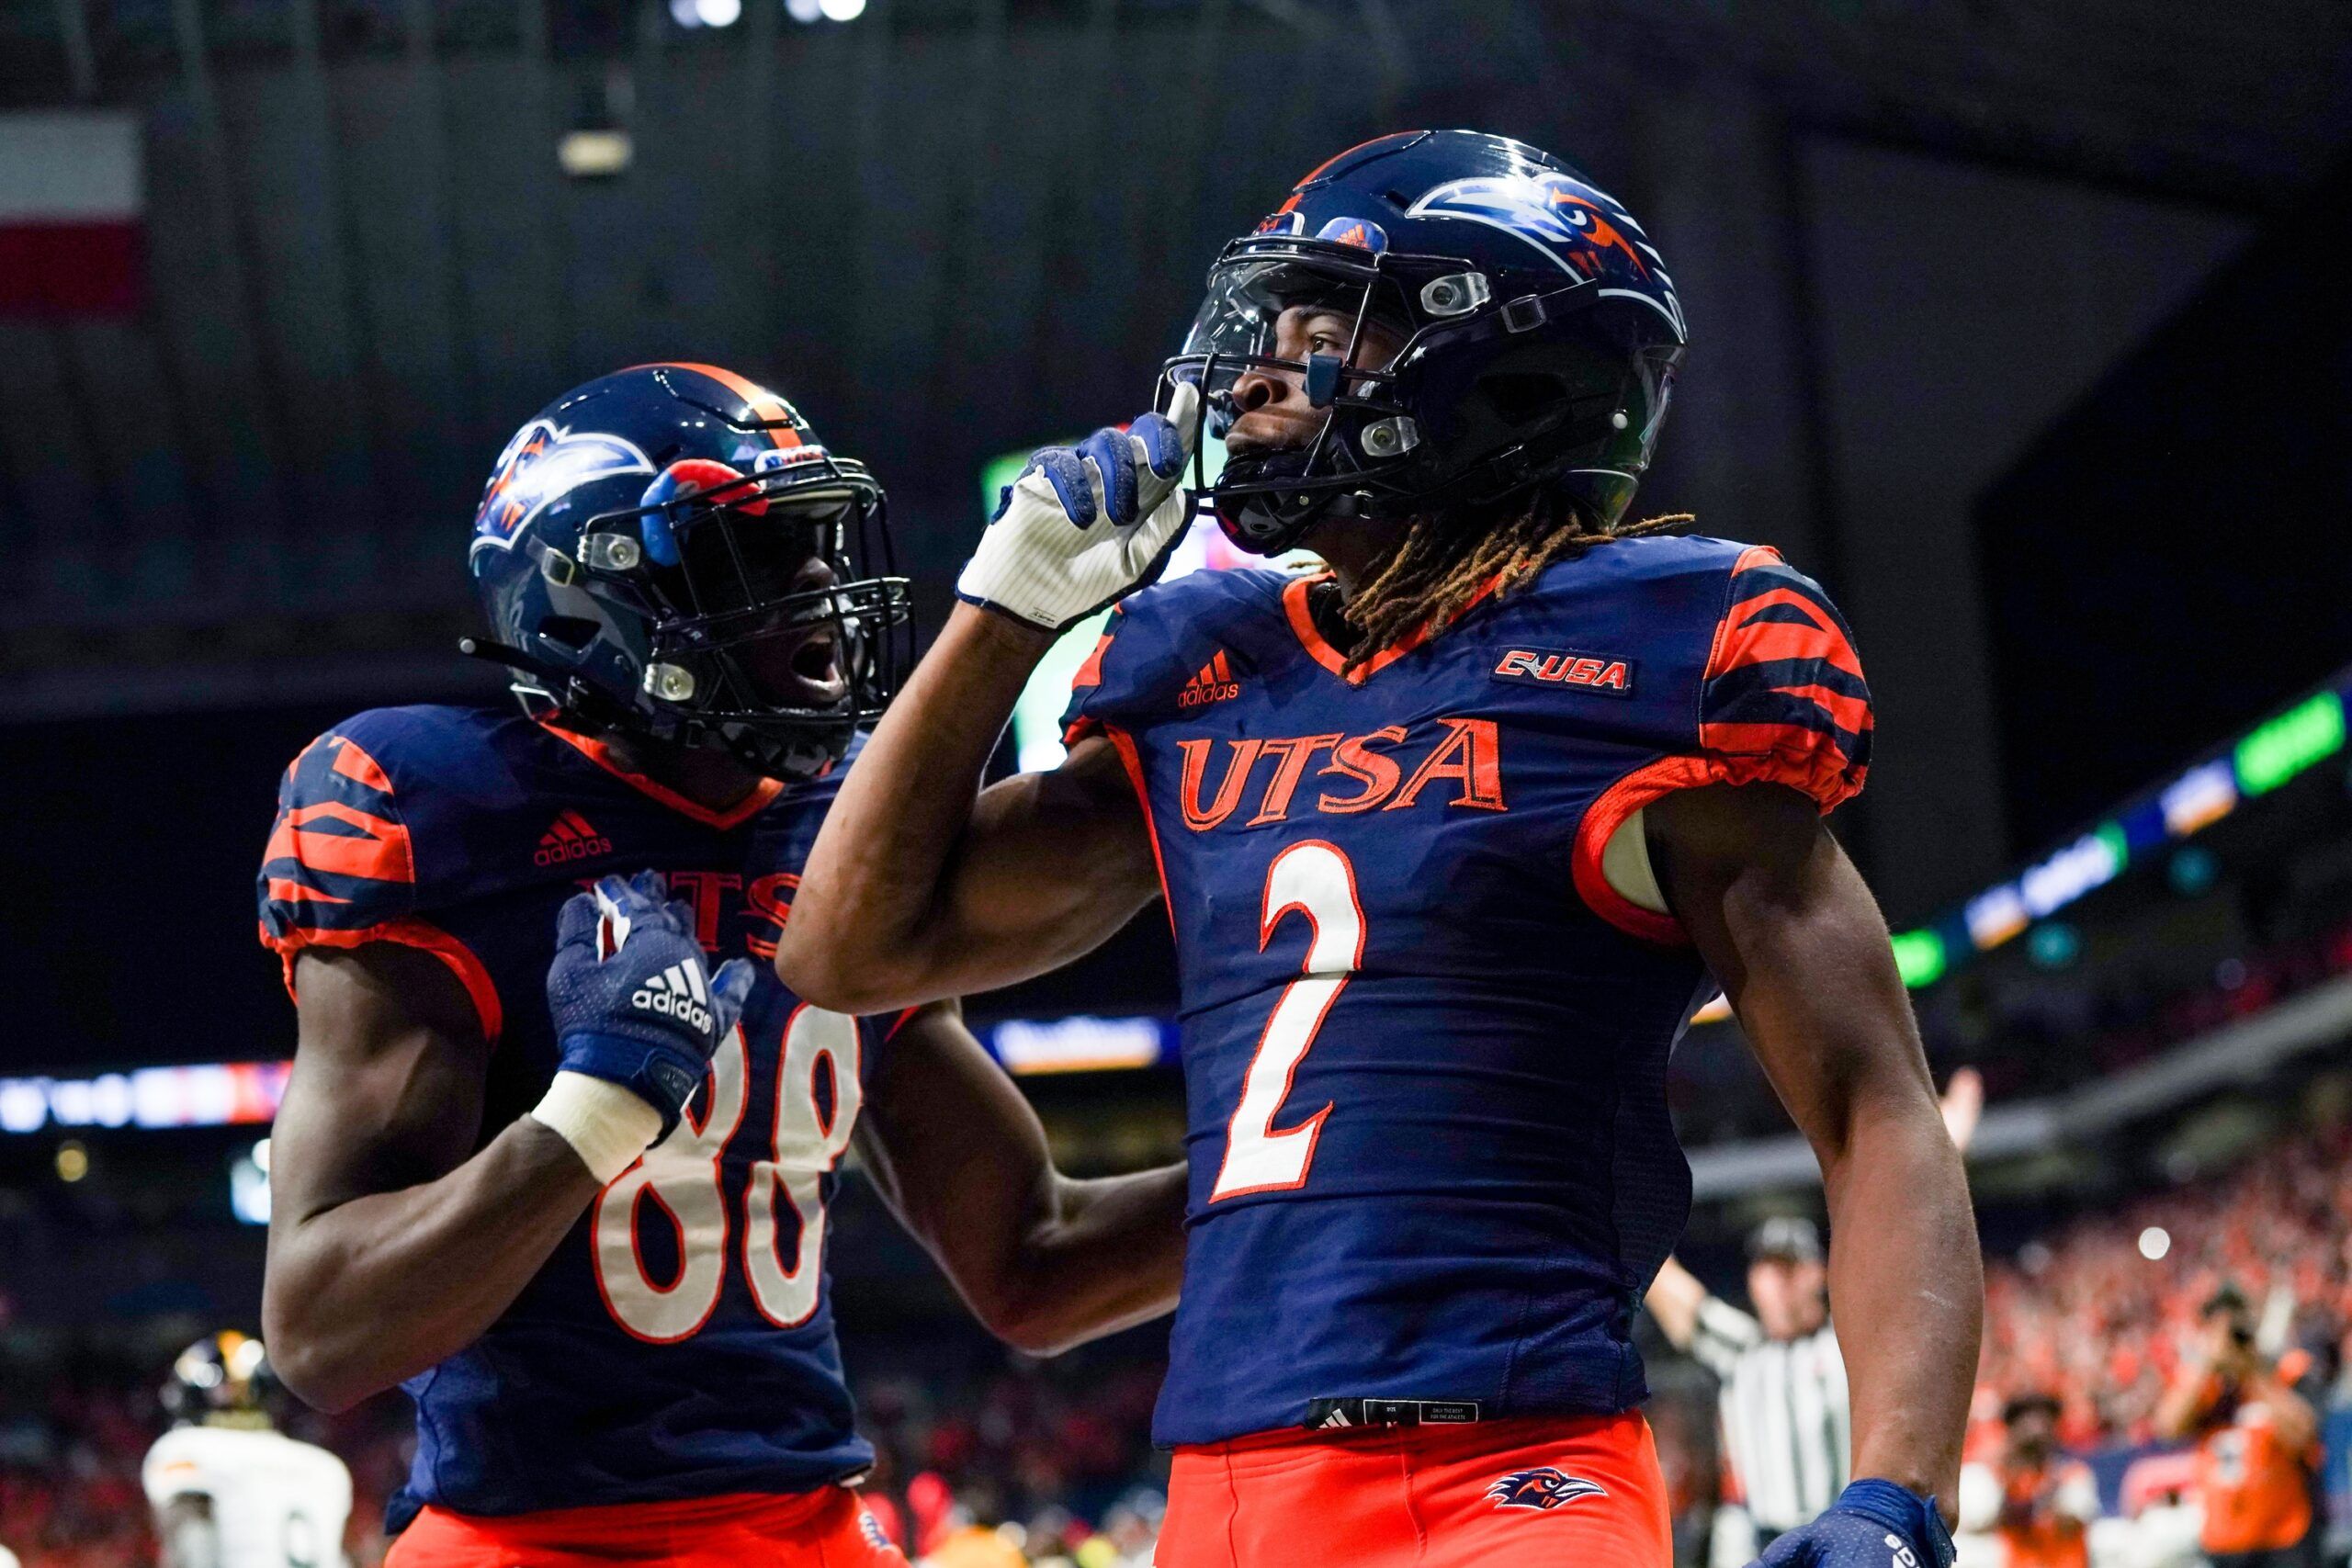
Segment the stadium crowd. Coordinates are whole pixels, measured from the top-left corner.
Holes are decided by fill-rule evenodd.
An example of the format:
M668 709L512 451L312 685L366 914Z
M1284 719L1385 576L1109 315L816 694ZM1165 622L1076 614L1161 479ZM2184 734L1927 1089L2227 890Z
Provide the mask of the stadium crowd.
M2048 1390L2061 1401L2060 1441L2076 1452L2151 1440L2155 1405L2194 1337L2199 1307L2225 1282L2244 1290L2264 1311L2266 1336L2308 1359L2307 1387L2326 1388L2337 1372L2352 1313L2352 1134L2341 1127L2277 1144L2230 1172L2064 1224L1992 1265L1983 1379L1990 1410L2010 1394ZM1065 1558L1085 1568L1146 1562L1164 1465L1148 1444L1148 1420L1159 1369L1148 1352L1130 1348L1044 1362L1001 1356L970 1359L961 1372L881 1371L859 1380L865 1425L883 1455L867 1493L890 1532L943 1563L989 1565ZM66 1568L130 1568L152 1559L138 1483L138 1461L162 1423L152 1385L117 1358L55 1367L38 1383L17 1379L0 1401L0 1539L30 1563ZM381 1557L380 1509L405 1466L406 1404L395 1395L332 1419L299 1416L300 1427L350 1461L358 1489L352 1552L363 1565ZM1712 1472L1705 1424L1666 1419L1657 1425L1669 1472ZM1678 1489L1694 1508L1703 1506L1702 1488Z
M2352 1134L2340 1127L2277 1145L2221 1180L2192 1184L2078 1220L1994 1263L1987 1272L1987 1330L1982 1382L1996 1399L2029 1393L2052 1393L2061 1401L2060 1441L2074 1450L2152 1440L2156 1405L2194 1339L2200 1310L2226 1285L2244 1292L2264 1315L2264 1340L2307 1369L2301 1382L2326 1391L2339 1375L2352 1315Z

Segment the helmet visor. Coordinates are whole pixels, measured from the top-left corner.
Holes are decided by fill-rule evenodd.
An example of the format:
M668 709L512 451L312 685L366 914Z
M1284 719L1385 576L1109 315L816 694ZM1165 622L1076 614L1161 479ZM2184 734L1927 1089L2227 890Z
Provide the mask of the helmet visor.
M1209 434L1222 439L1250 410L1295 391L1307 408L1321 412L1340 404L1377 399L1389 383L1386 368L1411 336L1414 323L1400 286L1366 263L1316 255L1236 258L1218 264L1180 353L1167 367L1170 381L1191 381L1201 389Z

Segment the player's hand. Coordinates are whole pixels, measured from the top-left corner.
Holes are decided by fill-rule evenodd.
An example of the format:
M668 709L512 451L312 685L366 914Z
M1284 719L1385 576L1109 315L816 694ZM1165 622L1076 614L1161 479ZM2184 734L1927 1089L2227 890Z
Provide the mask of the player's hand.
M1179 481L1191 457L1199 389L1180 383L1166 414L1145 413L1125 429L1101 429L1074 446L1038 450L1003 496L979 547L959 578L956 591L962 599L1048 630L1059 631L1157 578L1192 513Z
M1889 1481L1864 1478L1849 1483L1829 1508L1810 1523L1779 1537L1751 1568L1951 1568L1956 1552L1934 1502Z
M559 1077L576 1075L622 1088L659 1115L652 1133L631 1155L670 1134L691 1099L707 1079L716 1046L736 1024L755 976L747 960L735 959L710 973L688 905L667 902L665 883L658 873L647 872L628 882L610 875L564 905L559 919L559 949L548 980L548 1002L560 1047ZM592 1170L606 1161L590 1158Z

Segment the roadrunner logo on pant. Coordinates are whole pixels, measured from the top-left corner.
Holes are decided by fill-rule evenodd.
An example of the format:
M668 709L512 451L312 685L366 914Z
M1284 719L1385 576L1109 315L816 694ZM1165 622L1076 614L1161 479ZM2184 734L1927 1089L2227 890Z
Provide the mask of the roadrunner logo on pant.
M1550 1467L1540 1467L1510 1472L1490 1484L1485 1495L1498 1508L1521 1508L1549 1510L1585 1496L1608 1495L1601 1485Z
M699 965L689 963L672 964L664 972L650 977L631 997L632 1007L673 1018L702 1032L709 1033L713 1021Z

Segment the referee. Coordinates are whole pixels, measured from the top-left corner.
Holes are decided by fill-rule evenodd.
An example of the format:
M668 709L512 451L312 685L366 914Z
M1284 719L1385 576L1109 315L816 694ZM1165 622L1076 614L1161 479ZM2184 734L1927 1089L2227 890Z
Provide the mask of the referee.
M1819 1231L1809 1219L1781 1217L1765 1221L1747 1239L1747 1283L1754 1316L1713 1295L1681 1266L1669 1259L1647 1292L1646 1304L1669 1341L1710 1369L1720 1382L1719 1405L1724 1442L1753 1529L1753 1541L1739 1538L1737 1516L1717 1517L1714 1561L1745 1564L1781 1534L1808 1522L1829 1506L1849 1480L1850 1421L1845 1366L1827 1313L1826 1273Z

